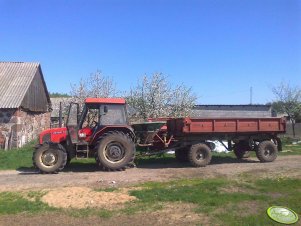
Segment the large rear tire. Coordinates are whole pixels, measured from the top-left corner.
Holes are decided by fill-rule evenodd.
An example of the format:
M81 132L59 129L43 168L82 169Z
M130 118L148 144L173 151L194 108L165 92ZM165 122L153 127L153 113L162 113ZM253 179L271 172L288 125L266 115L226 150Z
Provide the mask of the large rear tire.
M196 167L204 167L210 163L212 156L211 150L210 149L207 145L203 143L199 143L199 144L192 145L189 151L188 152L188 158L191 164Z
M257 148L256 154L258 159L262 162L273 162L277 157L278 153L278 149L277 146L271 141L268 140L260 142Z
M96 156L96 160L98 164L103 170L108 171L124 170L129 163L133 162L135 155L135 147L134 143L128 136L121 132L110 132L112 133L107 133L101 138L98 146L98 150Z
M249 146L249 142L247 141L239 141L238 143L234 145L233 149L234 153L237 158L237 159L241 159L250 157L250 151L251 147Z
M51 143L45 143L43 144L38 146L35 150L33 154L32 161L33 159L33 165L37 168L43 173L57 173L63 170L66 164L67 160L67 155L66 151L62 145L61 144Z

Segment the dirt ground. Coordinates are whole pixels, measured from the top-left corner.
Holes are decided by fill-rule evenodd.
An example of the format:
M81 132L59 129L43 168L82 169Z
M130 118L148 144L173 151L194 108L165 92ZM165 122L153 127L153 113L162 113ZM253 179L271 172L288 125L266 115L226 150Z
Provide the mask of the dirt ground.
M64 208L74 207L78 206L83 208L90 207L98 207L110 209L123 204L124 202L133 200L136 198L129 195L125 189L104 194L100 192L96 192L92 189L97 189L113 187L121 188L130 187L146 181L164 181L172 179L189 178L206 178L219 177L238 178L247 173L252 174L259 178L264 177L288 177L301 178L301 156L281 156L271 163L260 163L257 159L253 158L246 160L238 160L228 157L214 157L211 164L203 168L196 168L181 163L171 162L164 164L145 163L142 167L133 168L118 172L106 172L98 171L97 167L93 165L84 166L73 166L65 171L58 174L45 175L32 171L27 170L13 171L0 171L0 191L20 191L24 192L34 190L45 190L49 192L41 200L52 206ZM45 215L33 216L21 214L14 216L0 216L0 225L20 225L20 221L23 225L124 225L141 225L141 219L143 219L143 225L181 225L186 224L191 225L208 223L208 217L194 214L192 205L180 203L181 204L167 204L163 209L148 214L140 213L130 216L124 215L120 215L105 219L97 217L86 217L83 224L83 219L64 215L58 215L52 216L53 213ZM44 219L51 219L55 219L48 223Z
M141 167L131 168L124 171L110 172L99 171L96 165L92 164L87 166L73 166L65 171L58 174L40 174L32 170L8 171L0 171L0 191L11 191L28 190L50 188L69 187L71 186L101 188L131 186L142 182L151 181L165 181L170 179L191 178L208 178L221 176L231 178L246 173L250 173L262 177L286 176L295 177L301 177L301 156L279 156L274 162L268 163L260 163L256 158L252 158L245 160L239 160L228 157L217 157L213 158L211 164L202 168L196 168L192 167L188 164L174 162L165 164L145 164Z

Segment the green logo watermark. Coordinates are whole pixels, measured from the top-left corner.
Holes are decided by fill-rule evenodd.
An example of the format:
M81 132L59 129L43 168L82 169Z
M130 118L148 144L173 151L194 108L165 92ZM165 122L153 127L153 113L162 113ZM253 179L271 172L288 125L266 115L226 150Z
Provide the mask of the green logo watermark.
M298 215L292 210L286 207L278 206L273 206L269 208L268 207L267 212L268 216L275 221L279 223L286 224L293 224L297 222L298 220Z

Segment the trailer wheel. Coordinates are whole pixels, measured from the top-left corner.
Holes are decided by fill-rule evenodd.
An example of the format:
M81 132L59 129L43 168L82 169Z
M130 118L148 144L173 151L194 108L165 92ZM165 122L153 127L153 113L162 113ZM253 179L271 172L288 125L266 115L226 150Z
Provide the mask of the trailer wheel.
M256 154L258 159L262 162L271 162L275 160L277 158L278 152L277 146L271 141L267 141L269 140L260 142L257 148Z
M66 151L62 145L61 144L51 143L45 143L42 145L38 146L35 150L33 154L32 161L33 159L33 165L37 168L43 173L57 173L61 171L62 171L66 164L67 160L67 155Z
M203 167L210 163L212 156L210 148L205 144L204 143L200 143L198 144L192 145L189 151L188 152L188 158L191 164L196 167Z
M185 148L176 149L175 152L175 157L178 162L187 162L189 161L188 156L189 147L183 147Z
M234 153L237 158L237 159L241 159L250 157L250 149L251 149L249 145L249 142L247 141L239 141L238 143L234 145L233 149Z
M135 154L135 146L132 140L128 136L121 132L110 132L112 133L107 133L101 138L98 146L98 150L96 156L96 160L98 164L103 170L108 171L124 170L128 164L134 160Z

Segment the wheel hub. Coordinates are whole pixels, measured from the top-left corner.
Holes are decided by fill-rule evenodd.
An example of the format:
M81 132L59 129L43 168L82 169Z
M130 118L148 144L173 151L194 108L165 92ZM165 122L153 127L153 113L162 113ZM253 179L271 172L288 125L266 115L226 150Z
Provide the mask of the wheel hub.
M48 153L50 152L46 153L42 156L42 161L44 164L49 166L55 164L56 160L56 156L52 153Z
M120 146L116 145L113 145L109 147L107 154L109 159L114 161L118 161L122 159L123 155L123 152Z
M197 160L203 160L204 158L204 154L203 153L199 151L198 153L197 151L197 157L196 155Z
M269 149L265 149L264 154L265 156L269 156L270 154L270 150Z

